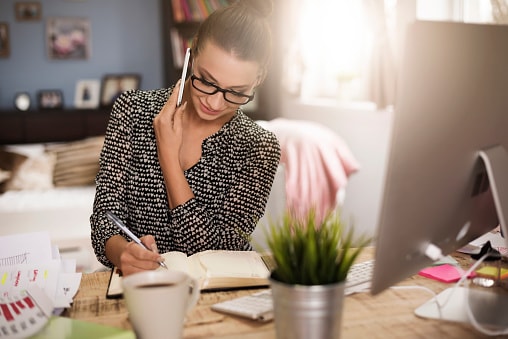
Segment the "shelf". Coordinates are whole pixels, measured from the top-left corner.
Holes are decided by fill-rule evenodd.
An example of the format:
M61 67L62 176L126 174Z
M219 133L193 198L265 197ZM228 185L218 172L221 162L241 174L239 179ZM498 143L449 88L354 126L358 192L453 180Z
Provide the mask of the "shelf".
M180 77L181 73L185 50L197 31L202 20L197 20L193 18L187 12L187 19L180 11L185 2L189 8L198 6L201 10L201 16L196 16L205 19L204 13L210 13L211 8L217 8L216 6L224 6L233 0L161 0L163 17L162 33L164 45L164 65L165 69L164 86L169 87L175 84ZM261 86L257 95L260 100L254 109L245 112L253 119L262 119L267 120L275 116L278 110L277 96L271 95L278 90L277 84L270 84L266 83ZM270 73L272 79L280 80L280 70L283 66L272 66ZM203 6L208 7L206 11ZM273 4L277 5L278 1Z
M109 119L109 115L110 109L60 109L56 110L50 110L28 111L24 112L16 111L0 111L0 145L11 144L37 143L62 141L72 141L94 136L104 135Z
M199 22L203 20L216 10L222 7L226 6L231 2L228 0L171 0L171 4L172 18L175 23L188 22Z
M190 47L192 39L197 31L201 22L211 13L219 8L229 4L230 0L162 0L163 24L163 28L165 63L166 66L165 77L166 86L170 86L176 82L179 77L179 71L181 71L184 55L187 47Z

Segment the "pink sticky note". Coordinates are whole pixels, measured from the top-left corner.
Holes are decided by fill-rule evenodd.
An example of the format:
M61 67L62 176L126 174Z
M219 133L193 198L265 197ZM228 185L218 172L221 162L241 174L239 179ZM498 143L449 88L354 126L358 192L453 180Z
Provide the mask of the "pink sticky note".
M461 277L462 273L458 268L452 265L448 264L444 264L442 265L434 266L423 269L419 272L419 275L436 280L443 282L449 283L458 281ZM467 278L471 278L475 276L475 274L473 271Z

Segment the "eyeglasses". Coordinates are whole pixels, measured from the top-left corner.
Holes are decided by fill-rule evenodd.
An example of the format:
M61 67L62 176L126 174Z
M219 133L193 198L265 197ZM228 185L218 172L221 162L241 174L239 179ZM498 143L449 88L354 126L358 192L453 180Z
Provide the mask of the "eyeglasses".
M212 95L218 92L222 92L224 99L228 102L239 105L243 105L249 102L254 99L254 94L250 95L251 96L230 90L226 90L219 87L214 84L207 81L192 74L191 79L192 86L199 91L205 94Z

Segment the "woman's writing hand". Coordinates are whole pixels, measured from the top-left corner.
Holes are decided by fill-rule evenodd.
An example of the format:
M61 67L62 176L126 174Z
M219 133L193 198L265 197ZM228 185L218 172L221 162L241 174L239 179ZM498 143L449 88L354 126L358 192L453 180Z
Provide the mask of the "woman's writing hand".
M140 239L146 247L152 249L152 252L146 249L134 242L127 242L120 256L120 264L119 266L124 276L142 271L155 269L159 267L159 262L164 259L158 253L154 237L150 235L148 235L141 238Z

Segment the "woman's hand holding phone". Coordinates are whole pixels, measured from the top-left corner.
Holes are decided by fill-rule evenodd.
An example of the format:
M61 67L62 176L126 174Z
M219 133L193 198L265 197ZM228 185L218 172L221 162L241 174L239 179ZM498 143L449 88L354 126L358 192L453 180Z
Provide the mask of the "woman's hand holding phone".
M177 155L182 141L182 115L185 110L186 103L182 104L183 95L190 56L190 49L188 48L186 52L181 78L176 84L172 93L162 109L154 120L154 126L160 158L161 149L167 149L168 152L176 152Z
M183 118L188 102L186 101L182 103L183 93L190 51L188 51L181 79L177 83L165 104L159 113L154 119L153 124L156 138L158 158L166 184L168 197L168 202L171 209L193 197L193 194L184 175L182 166L180 160L180 152L183 142Z

